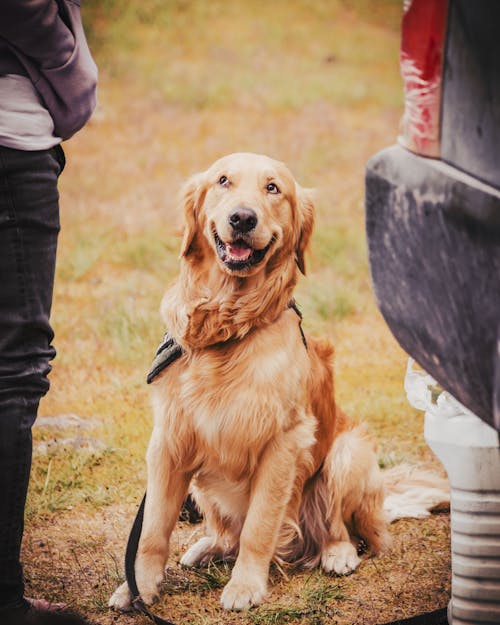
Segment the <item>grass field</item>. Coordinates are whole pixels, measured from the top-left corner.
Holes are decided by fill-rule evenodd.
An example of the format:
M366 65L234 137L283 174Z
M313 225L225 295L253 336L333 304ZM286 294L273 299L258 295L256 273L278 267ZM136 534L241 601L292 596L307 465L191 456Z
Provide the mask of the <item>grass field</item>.
M338 399L344 410L364 420L379 440L381 463L388 464L403 460L437 466L422 437L423 416L409 407L402 387L406 358L381 320L371 290L364 233L364 165L371 154L395 141L402 109L402 89L398 69L400 1L281 0L221 2L148 0L129 2L86 0L83 14L100 71L99 107L88 126L64 146L69 164L61 179L61 231L53 315L57 353L51 376L52 389L40 406L40 426L35 429L35 453L28 505L24 555L27 580L31 593L64 599L101 625L142 622L141 617L119 616L106 610L107 597L120 577L126 536L145 486L144 454L150 431L150 410L145 375L164 330L158 311L163 289L176 272L180 221L175 195L186 176L204 168L221 155L235 151L264 152L287 163L302 185L317 188L317 226L306 276L296 291L307 331L329 335L336 344L336 384ZM245 615L223 614L216 602L229 570L222 566L191 574L175 565L183 546L193 540L200 527L179 526L174 539L164 609L170 619L195 625L223 623L253 624L294 623L376 624L445 604L449 590L448 516L438 515L425 522L405 521L393 525L394 549L382 559L366 561L352 577L341 579L319 574L293 574L288 581L274 570L270 603ZM50 427L42 427L44 418L72 414L80 418ZM77 436L84 450L73 449Z

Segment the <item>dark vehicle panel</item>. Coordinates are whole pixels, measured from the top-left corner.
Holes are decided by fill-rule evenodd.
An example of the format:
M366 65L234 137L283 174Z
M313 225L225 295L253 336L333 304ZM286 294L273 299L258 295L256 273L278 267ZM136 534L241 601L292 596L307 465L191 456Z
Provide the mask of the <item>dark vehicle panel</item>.
M366 223L372 279L379 306L391 330L404 349L449 392L480 418L500 431L500 35L500 0L406 0L402 23L401 68L405 97L405 107L398 144L377 154L367 163L366 184Z
M500 336L500 192L476 181L439 161L416 156L397 145L380 153L369 161L366 179L366 224L373 284L379 307L392 332L405 350L447 390L468 408L488 423L500 430L500 421L495 419L494 398L494 378L500 370L499 344Z
M498 28L500 24L500 2L496 0L455 0L451 5L444 68L441 121L441 158L451 164L500 189L500 38Z

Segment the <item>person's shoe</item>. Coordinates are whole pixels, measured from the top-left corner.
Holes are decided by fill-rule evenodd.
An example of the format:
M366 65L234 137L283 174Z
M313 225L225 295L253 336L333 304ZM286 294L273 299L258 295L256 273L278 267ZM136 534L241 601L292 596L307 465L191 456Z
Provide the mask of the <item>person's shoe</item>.
M63 603L55 603L48 601L44 599L37 599L28 597L24 597L24 600L29 603L30 606L36 610L53 611L59 612L68 608L67 604Z
M91 623L81 616L66 609L65 604L51 603L42 599L33 599L25 598L20 606L4 609L0 611L0 621L2 625L91 625Z

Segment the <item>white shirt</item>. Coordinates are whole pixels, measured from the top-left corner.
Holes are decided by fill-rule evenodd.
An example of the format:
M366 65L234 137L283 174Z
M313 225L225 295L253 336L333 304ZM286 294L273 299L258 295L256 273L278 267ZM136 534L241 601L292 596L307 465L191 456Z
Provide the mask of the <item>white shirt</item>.
M61 142L61 138L54 136L54 123L48 111L44 106L37 91L29 78L21 75L8 74L0 77L0 145L11 148L29 151L48 149Z

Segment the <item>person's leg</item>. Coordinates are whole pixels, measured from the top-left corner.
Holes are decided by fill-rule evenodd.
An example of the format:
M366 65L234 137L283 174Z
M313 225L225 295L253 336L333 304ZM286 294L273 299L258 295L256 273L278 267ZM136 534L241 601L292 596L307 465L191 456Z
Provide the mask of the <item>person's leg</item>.
M24 523L24 509L31 465L31 427L36 417L39 400L48 390L49 361L54 357L55 351L51 345L53 334L49 321L52 298L59 219L57 180L64 164L64 156L60 147L44 151L26 152L0 147L0 490L2 501L0 507L0 610L22 606L24 587L20 557L20 549Z

